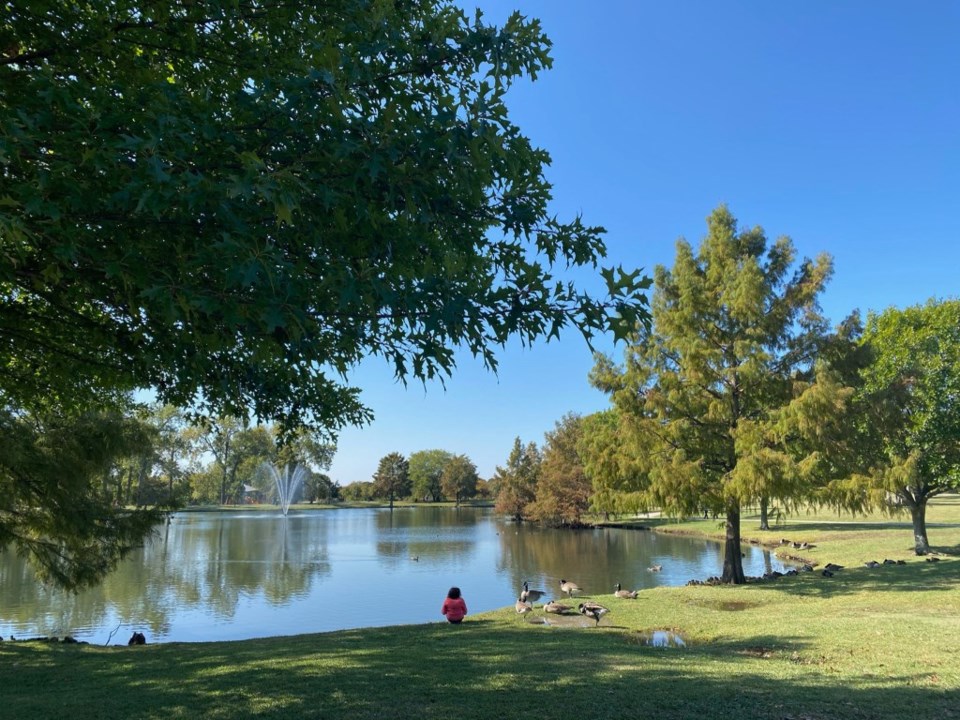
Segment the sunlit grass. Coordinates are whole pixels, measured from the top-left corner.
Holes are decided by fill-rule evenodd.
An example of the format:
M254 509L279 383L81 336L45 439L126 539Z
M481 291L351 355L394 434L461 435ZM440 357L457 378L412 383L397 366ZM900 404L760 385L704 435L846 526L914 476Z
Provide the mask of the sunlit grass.
M635 601L595 595L612 610L596 628L591 620L565 627L542 625L542 610L521 619L510 607L468 618L461 627L438 623L224 643L103 647L34 643L0 643L0 682L3 716L27 720L65 716L78 720L93 718L324 718L330 720L396 718L459 719L555 715L564 717L749 718L871 719L960 718L960 500L951 497L938 500L931 509L931 525L930 540L942 559L934 564L913 554L910 525L850 525L834 514L788 519L768 533L756 530L756 517L744 517L743 537L819 564L830 562L847 566L830 579L814 572L741 586L694 586L643 590ZM666 531L721 534L717 521L643 520ZM644 643L652 630L677 630L688 644L683 648L659 648ZM805 552L778 543L782 538L815 544ZM862 563L886 558L906 563L867 568Z

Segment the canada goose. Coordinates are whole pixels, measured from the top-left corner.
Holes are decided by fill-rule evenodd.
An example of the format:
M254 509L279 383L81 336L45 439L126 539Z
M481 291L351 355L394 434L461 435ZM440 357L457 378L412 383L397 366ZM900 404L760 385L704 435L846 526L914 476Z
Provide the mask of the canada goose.
M587 602L578 604L578 610L581 614L592 617L594 618L597 626L601 617L605 614L609 612L609 609L599 604L592 602Z
M529 589L528 582L526 579L523 583L523 590L520 595L520 600L526 602L534 603L542 598L546 593L541 590L533 590Z
M619 598L636 599L639 591L629 591L621 589L621 584L617 583L615 587L615 591L614 595Z
M837 565L832 563L828 563L825 565L825 569L829 571L835 571L843 569L844 566Z
M868 568L873 568L880 567L881 563L872 560L867 562L866 561L865 566Z
M416 556L411 556L410 559L411 561L418 562L419 560L419 555L414 555Z
M544 604L543 609L545 612L555 614L564 614L573 610L573 606L566 605L553 600L551 600Z
M523 615L532 611L533 609L532 605L529 604L520 599L518 599L515 604L515 609L518 614Z
M581 592L581 588L577 584L573 582L569 582L561 578L560 583L561 591L567 594L568 597L572 596L575 593Z
M656 564L649 567L648 570L652 572L659 572L663 569L661 564Z
M830 571L831 570L824 569L820 574L824 577L832 577L834 576L834 572Z

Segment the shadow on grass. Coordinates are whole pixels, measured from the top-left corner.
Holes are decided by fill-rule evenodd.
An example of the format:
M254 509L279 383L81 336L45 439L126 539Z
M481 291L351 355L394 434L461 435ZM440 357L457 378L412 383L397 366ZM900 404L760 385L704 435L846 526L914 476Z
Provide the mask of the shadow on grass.
M96 717L175 718L315 718L360 720L386 718L466 719L548 714L549 707L563 707L563 717L655 716L662 720L685 718L852 718L951 717L960 704L957 690L939 690L934 676L895 677L879 684L876 677L832 679L828 660L807 655L805 643L796 638L757 636L746 642L682 648L651 648L638 641L634 633L602 628L578 630L505 626L497 622L476 620L452 627L439 624L376 629L235 643L175 644L129 648L103 648L30 644L0 646L0 682L5 689L4 708L20 720L63 716L76 720Z
M957 561L950 562L928 563L919 558L904 565L881 565L872 569L864 566L846 567L833 573L833 577L825 577L818 571L795 576L785 576L775 580L750 583L750 587L771 589L804 596L832 597L850 593L877 592L919 592L957 588L958 578Z
M839 522L812 520L808 521L787 521L772 528L770 532L789 534L808 533L812 531L835 532L874 530L878 531L887 530L894 530L905 531L908 538L912 538L911 531L913 524L909 521L903 522L895 520L873 521L863 521L855 520ZM960 527L959 523L939 522L926 522L927 530L941 528L955 528ZM758 527L748 529L758 530Z
M931 550L936 553L948 555L960 556L960 544L956 544L951 546L937 545L932 545Z

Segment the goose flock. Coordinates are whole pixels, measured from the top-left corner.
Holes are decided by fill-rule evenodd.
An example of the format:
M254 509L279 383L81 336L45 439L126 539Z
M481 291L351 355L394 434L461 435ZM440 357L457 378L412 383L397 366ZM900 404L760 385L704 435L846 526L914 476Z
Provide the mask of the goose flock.
M544 613L560 615L568 615L579 614L593 619L597 627L602 617L610 612L609 608L597 602L585 599L575 606L550 599L541 606ZM515 610L521 617L534 611L537 602L547 595L546 591L538 589L531 589L529 580L524 580L519 596L515 603ZM561 593L570 598L584 593L577 583L560 578L559 584ZM617 583L614 589L613 596L620 599L637 599L639 590L623 590L621 583Z

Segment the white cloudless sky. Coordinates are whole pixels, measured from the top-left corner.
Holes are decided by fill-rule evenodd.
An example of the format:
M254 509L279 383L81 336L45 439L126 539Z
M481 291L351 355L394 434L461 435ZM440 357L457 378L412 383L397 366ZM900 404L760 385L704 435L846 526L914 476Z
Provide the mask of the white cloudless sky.
M762 226L770 239L790 235L802 258L831 253L836 270L821 303L828 317L837 322L856 308L864 312L959 295L960 272L960 4L947 2L906 3L875 0L788 2L636 1L483 0L459 4L482 9L487 20L501 25L512 10L540 19L553 44L554 67L534 82L519 81L507 96L513 121L553 158L546 177L553 185L553 211L563 220L581 213L585 222L607 228L608 263L630 268L672 264L676 239L682 236L696 245L704 235L706 215L725 202L742 226ZM445 383L397 385L390 367L373 357L350 377L377 418L370 425L343 431L330 475L342 484L371 478L383 454L438 449L469 455L485 479L504 463L515 438L538 443L566 412L590 413L608 407L608 399L588 385L591 353L577 331L567 331L560 340L525 348L513 343L500 353L500 373L492 375L467 353L459 357L457 372ZM598 346L618 359L620 351L603 339Z

